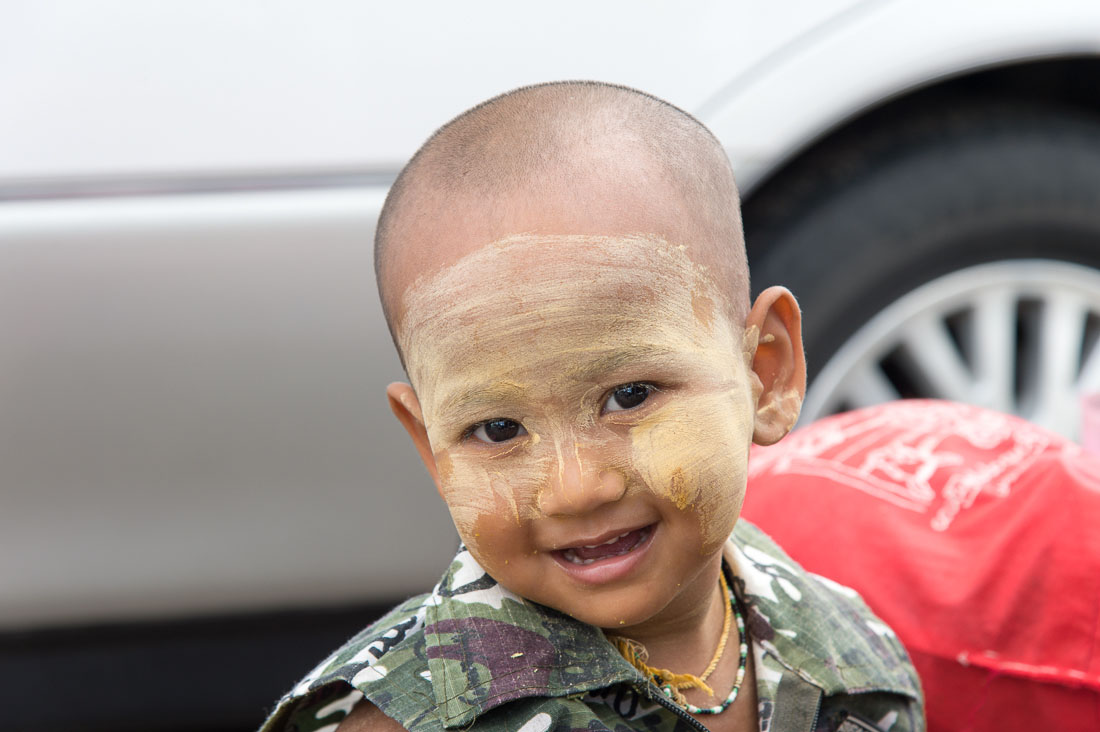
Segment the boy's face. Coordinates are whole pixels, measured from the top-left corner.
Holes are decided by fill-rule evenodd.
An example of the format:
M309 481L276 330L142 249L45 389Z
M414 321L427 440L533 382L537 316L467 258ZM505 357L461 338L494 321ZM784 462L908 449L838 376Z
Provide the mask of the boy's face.
M474 249L432 278L417 281L406 293L400 336L416 395L404 384L390 387L391 401L420 449L466 545L486 570L508 590L603 628L624 628L657 621L691 599L696 580L712 582L718 555L739 514L761 390L783 387L757 378L751 367L759 327L732 323L724 295L682 246L646 236L515 236Z

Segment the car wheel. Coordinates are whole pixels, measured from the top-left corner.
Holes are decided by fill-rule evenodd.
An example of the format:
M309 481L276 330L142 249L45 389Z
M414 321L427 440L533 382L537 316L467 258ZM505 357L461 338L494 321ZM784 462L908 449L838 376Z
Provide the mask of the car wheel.
M1078 434L1080 393L1100 389L1100 122L1072 111L992 107L959 109L943 116L901 120L861 140L849 139L837 149L811 156L783 182L761 192L772 200L746 208L746 235L752 247L754 281L791 287L802 306L810 383L801 421L897 398L938 396L1015 413L1073 438Z

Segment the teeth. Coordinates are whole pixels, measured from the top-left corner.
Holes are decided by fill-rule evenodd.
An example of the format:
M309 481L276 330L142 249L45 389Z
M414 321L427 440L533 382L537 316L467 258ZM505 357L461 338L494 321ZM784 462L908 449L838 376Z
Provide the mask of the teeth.
M575 550L577 547L562 550L563 557L569 562L580 565L588 565L598 560L593 558L585 559L578 557ZM612 544L619 541L633 533L629 531L598 545L585 545L578 548L591 549ZM633 550L637 543L633 546L627 547L620 551L602 558L607 558L611 556L620 556Z
M628 536L632 532L626 532L622 534L607 541L597 545L585 545L582 547L588 549L597 548L598 546L602 546L612 544Z
M572 563L582 565L587 565L593 563L595 559L581 559L577 557L573 549L568 549L563 552L565 558Z

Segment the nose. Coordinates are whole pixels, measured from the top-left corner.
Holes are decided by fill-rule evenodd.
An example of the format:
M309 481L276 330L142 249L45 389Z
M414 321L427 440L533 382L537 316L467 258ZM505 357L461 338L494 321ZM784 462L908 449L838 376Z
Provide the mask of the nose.
M622 498L626 491L626 482L622 471L605 466L597 448L583 447L574 442L555 444L557 454L556 469L552 468L539 495L539 507L545 516L573 516L588 513L607 503L612 503Z

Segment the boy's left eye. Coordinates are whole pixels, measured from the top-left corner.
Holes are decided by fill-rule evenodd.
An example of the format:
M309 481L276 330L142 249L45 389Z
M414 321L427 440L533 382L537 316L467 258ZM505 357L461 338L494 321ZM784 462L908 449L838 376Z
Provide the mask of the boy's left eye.
M504 442L527 433L522 425L512 419L498 418L475 425L469 433L482 442L491 444Z
M636 382L621 385L612 390L603 407L604 412L626 411L642 404L656 388L649 383Z

